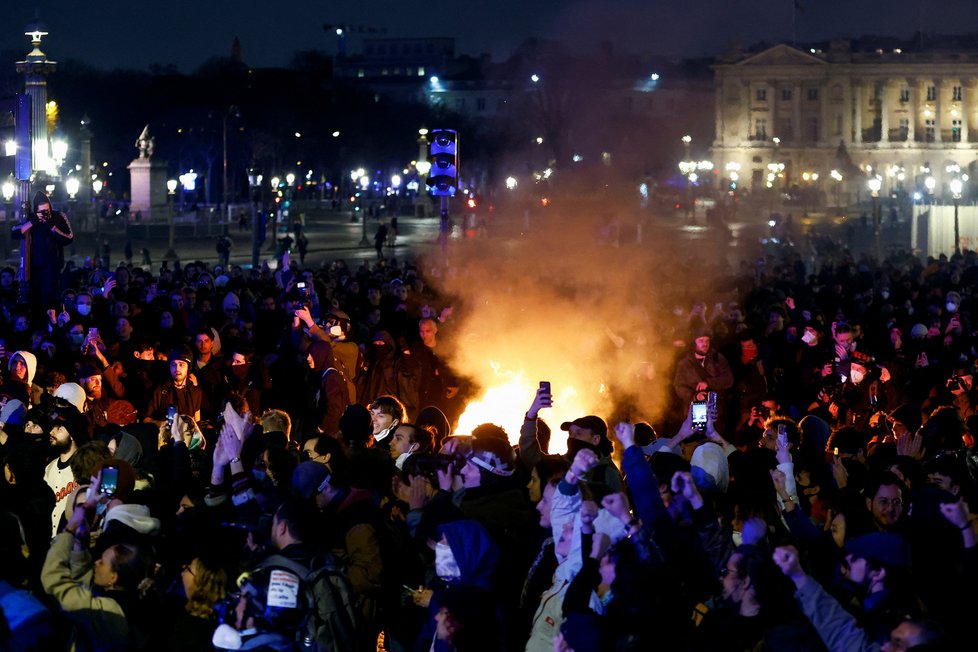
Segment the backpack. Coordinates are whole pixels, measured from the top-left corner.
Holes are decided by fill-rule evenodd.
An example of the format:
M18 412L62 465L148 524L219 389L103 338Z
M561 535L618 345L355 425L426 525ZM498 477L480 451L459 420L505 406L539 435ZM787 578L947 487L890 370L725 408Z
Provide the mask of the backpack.
M331 555L323 555L313 560L312 569L276 553L259 564L258 569L273 568L282 568L302 578L301 588L305 604L309 605L308 614L297 629L295 641L297 648L301 647L306 639L311 639L313 646L301 649L312 649L318 652L345 652L354 648L356 638L356 610L351 586Z

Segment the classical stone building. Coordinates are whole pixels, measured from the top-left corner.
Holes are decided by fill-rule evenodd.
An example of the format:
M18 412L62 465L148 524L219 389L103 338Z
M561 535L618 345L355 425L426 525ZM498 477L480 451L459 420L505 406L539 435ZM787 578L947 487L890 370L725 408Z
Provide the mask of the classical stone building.
M716 134L712 157L721 178L739 178L739 187L752 189L812 187L830 201L844 193L865 193L869 176L880 176L883 193L900 192L945 195L953 178L968 175L977 182L978 125L978 50L934 50L854 46L848 41L834 41L824 49L800 50L784 44L751 54L733 53L718 59L715 65Z

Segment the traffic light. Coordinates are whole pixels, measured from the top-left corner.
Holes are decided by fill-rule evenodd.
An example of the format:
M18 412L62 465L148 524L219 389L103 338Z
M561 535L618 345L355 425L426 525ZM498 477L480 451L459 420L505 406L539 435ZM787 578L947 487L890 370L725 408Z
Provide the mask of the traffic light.
M429 161L431 165L427 182L431 195L451 197L455 195L458 183L458 131L446 129L435 129L430 132Z

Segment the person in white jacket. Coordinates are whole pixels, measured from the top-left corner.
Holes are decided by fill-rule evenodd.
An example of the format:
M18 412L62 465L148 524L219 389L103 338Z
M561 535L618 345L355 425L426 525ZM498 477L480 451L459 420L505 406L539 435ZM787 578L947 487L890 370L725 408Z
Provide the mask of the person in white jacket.
M582 567L581 534L582 510L588 510L593 518L594 532L604 534L605 545L610 545L626 537L628 525L606 509L588 501L586 506L578 483L598 462L597 456L589 449L582 449L575 457L573 463L554 493L550 509L550 520L558 564L552 584L543 594L532 622L530 637L525 648L526 652L552 652L554 638L560 630L563 619L562 610L564 596L572 581ZM596 594L592 593L590 607L597 613L603 613L603 607Z

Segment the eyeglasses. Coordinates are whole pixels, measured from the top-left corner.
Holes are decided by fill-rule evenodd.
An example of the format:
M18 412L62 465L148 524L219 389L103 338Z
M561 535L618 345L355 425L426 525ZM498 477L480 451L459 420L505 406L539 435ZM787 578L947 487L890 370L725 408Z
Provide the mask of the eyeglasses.
M904 504L901 498L897 498L892 500L885 498L877 498L875 502L880 507L883 509L886 509L890 507L898 508L902 508Z
M314 460L322 457L313 450L303 450L302 453L303 457L308 460Z
M726 566L720 570L719 575L719 579L723 579L731 574L736 575L737 571Z
M187 572L193 577L195 577L195 573L192 569L192 563L182 564L182 568L181 572Z

